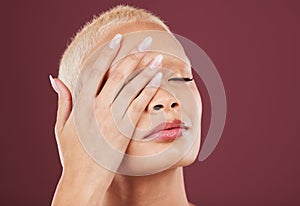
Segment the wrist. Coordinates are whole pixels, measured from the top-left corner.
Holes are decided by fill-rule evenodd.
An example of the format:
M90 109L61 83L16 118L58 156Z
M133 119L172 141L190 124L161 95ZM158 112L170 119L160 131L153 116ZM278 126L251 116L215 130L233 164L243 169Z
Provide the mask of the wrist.
M61 176L61 181L62 181L64 185L72 187L77 190L87 190L91 192L96 191L105 192L108 188L110 184L110 178L108 174L104 174L91 169L71 170L64 169Z
M57 187L55 193L52 206L69 205L79 205L77 206L89 205L93 206L100 205L100 203L102 199L103 194L105 194L105 189L98 185L98 186L94 183L85 178L79 176L75 177L73 177L63 174L60 179Z

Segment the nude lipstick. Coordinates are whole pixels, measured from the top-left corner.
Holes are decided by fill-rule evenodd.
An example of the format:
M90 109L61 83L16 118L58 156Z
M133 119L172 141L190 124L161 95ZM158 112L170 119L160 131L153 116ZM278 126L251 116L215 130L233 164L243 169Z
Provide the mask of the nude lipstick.
M168 122L164 122L160 124L151 130L144 138L144 140L152 140L161 142L166 141L172 141L182 136L182 132L188 129L188 128L183 121L176 119L175 120Z

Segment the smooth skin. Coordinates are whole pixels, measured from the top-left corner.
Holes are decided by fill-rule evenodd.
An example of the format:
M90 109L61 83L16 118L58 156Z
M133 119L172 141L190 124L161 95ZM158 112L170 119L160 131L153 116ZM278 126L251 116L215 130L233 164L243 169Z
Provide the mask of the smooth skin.
M184 187L183 174L182 167L173 168L160 173L146 176L137 177L125 176L111 172L98 165L86 152L81 144L77 135L73 119L72 96L69 90L63 82L57 78L50 79L53 87L58 94L58 103L57 118L55 128L55 133L62 165L63 171L53 198L52 206L69 205L116 205L120 206L125 205L175 205L192 205L187 199ZM116 100L114 95L128 76L138 65L147 52L140 52L128 56L115 66L114 73L111 74L103 87L98 92L98 87L93 87L93 91L87 91L87 93L95 95L95 106L96 116L99 123L99 128L104 135L113 146L118 150L125 153L130 142L129 138L120 133L113 123L113 120L109 108ZM133 124L136 125L143 111L157 91L160 82L157 80L157 70L146 69L134 78L144 79L140 83L139 87L144 89L133 102L129 101L130 96L126 95L126 87L119 94L124 100L117 100L120 102L131 102L124 112L130 113L130 117ZM89 76L88 72L100 67L99 86L104 79L104 75L109 68L120 47L119 43L113 49L107 45L95 61L86 64L86 75ZM147 83L156 78L156 85L147 88ZM121 162L122 156L117 159L112 160L117 168ZM153 29L152 24L146 25L147 29ZM82 84L88 84L88 78L82 78L87 80ZM153 60L146 65L153 65ZM100 123L105 121L105 127ZM84 86L81 91L84 95ZM108 156L104 152L103 156Z

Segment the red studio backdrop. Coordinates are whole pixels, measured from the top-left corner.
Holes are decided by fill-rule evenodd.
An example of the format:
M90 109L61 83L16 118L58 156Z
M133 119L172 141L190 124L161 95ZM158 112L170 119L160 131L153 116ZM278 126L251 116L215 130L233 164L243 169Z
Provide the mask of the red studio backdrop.
M227 101L227 115L225 127L220 142L210 157L203 162L197 161L192 165L184 169L188 199L200 206L268 206L293 206L300 205L299 186L300 165L299 160L300 143L299 132L299 63L299 37L300 3L296 0L263 0L259 1L249 0L172 1L140 0L119 1L115 0L59 0L45 1L30 0L26 1L10 1L2 2L1 34L2 38L1 61L1 148L0 153L1 167L0 206L33 206L50 205L55 188L61 172L61 168L53 129L56 115L57 97L50 86L48 74L57 75L59 60L71 38L79 28L96 15L118 4L127 4L146 9L161 17L170 27L172 31L188 38L199 45L209 56L217 68L224 84ZM196 78L204 103L202 136L206 136L210 119L210 101L204 84Z

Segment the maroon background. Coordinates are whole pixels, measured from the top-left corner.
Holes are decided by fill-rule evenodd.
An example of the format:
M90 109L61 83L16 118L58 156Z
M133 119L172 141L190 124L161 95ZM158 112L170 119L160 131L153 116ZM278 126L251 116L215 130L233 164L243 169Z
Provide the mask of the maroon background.
M119 3L126 3L148 9L163 18L173 31L192 40L205 50L217 67L224 83L228 102L228 111L226 125L222 138L213 154L204 162L197 162L185 169L187 190L190 200L202 206L246 205L282 205L291 206L300 204L299 187L300 168L299 163L299 132L295 130L299 123L299 81L299 45L299 1L251 0L218 1L214 0L204 1L135 0L130 1L94 0L87 1L55 0L49 1L29 0L17 2L13 1L2 3L1 34L2 38L1 61L1 148L0 152L1 170L0 205L49 205L61 171L53 130L56 108L56 95L51 89L48 78L50 73L56 76L59 60L71 36L94 15ZM204 97L204 134L206 134L209 121L209 102L205 93L205 89L201 87Z

